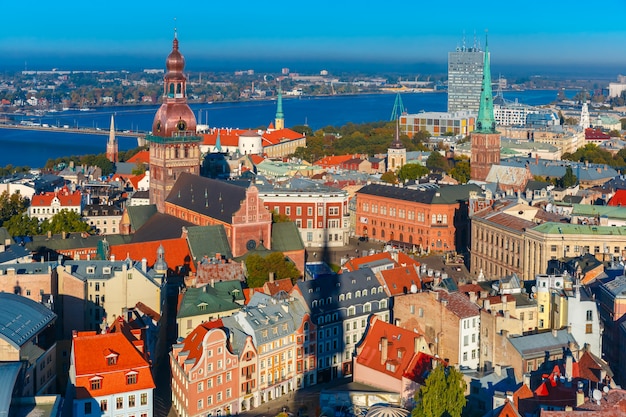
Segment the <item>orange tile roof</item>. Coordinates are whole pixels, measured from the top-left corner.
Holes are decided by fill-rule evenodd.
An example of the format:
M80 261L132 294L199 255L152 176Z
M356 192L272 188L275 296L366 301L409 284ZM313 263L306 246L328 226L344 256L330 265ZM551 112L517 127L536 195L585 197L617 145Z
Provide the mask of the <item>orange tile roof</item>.
M262 156L252 154L254 155L249 155L249 158L254 165L257 165L264 161L266 159Z
M421 281L416 268L412 266L408 266L404 267L399 267L387 270L380 271L380 275L386 286L391 296L400 295L410 292L413 285L415 285L418 291L422 288Z
M268 130L262 134L262 142L263 146L270 146L275 145L282 142L295 140L300 139L304 137L303 135L297 132L287 128L277 130Z
M217 141L217 136L219 132L221 146L238 147L239 141L239 136L246 131L242 129L214 129L209 133L203 134L203 145L215 146Z
M35 194L31 199L31 206L38 207L49 207L54 199L58 198L61 207L80 206L82 198L82 193L78 190L71 192L67 186L65 186L54 192L48 192L41 194Z
M182 342L184 346L181 352L186 351L188 355L184 361L194 361L190 363L196 364L201 357L204 350L199 348L202 344L204 337L209 330L224 327L223 320L219 319L213 321L205 322L197 326Z
M139 182L145 178L146 174L147 173L142 173L144 174L137 175L130 177L127 179L132 185L135 190L137 190L139 187Z
M174 239L114 245L110 246L110 253L117 259L125 259L129 256L131 260L139 261L145 257L149 266L153 266L157 259L157 250L162 243L164 249L165 261L170 269L174 270L179 267L184 265L188 266L190 271L195 272L196 270L194 263L190 261L192 259L190 249L186 238L182 237Z
M618 189L615 193L613 197L611 198L607 204L609 206L622 207L626 207L626 190L622 189Z
M370 326L360 347L355 361L365 367L387 375L398 380L405 377L415 381L424 375L424 366L432 368L432 362L433 356L420 352L415 352L415 338L422 335L385 322L372 315ZM381 356L382 352L379 346L383 337L387 339L387 359L383 362ZM388 368L387 364L395 365Z
M132 391L148 389L154 389L155 386L148 363L141 354L122 333L115 333L97 334L93 332L81 332L73 338L73 350L76 375L76 398L82 398L97 397ZM92 389L91 381L95 378L101 378L101 389ZM129 372L136 373L136 383L127 384L127 376ZM116 357L115 364L108 365L107 356Z
M338 156L328 156L321 159L315 162L314 165L320 166L324 168L329 168L338 166L342 163L352 158L352 155L342 155Z
M263 291L267 294L272 296L282 291L289 293L293 288L293 284L290 278L286 278L284 279L280 279L273 282L266 282L263 286Z
M131 163L141 163L148 164L150 159L148 150L142 150L127 160L126 162Z

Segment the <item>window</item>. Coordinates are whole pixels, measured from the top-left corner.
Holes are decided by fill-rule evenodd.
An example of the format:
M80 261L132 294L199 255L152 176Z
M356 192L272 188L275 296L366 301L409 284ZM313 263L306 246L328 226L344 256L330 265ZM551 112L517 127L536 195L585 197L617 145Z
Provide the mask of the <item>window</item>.
M588 321L592 321L592 310L587 310L586 313L586 320Z
M100 401L100 410L103 411L107 411L108 409L108 403L106 399Z
M205 382L202 381L198 382L197 387L197 392L203 392L204 390L204 383Z
M107 358L107 365L115 365L117 362L117 356L113 355L108 357Z
M135 407L136 404L135 395L129 395L128 400L128 406L131 407Z
M464 346L468 346L469 342L468 334L467 336L466 334L464 337L464 341L463 344Z
M148 399L147 393L142 393L140 398L140 402L142 406L145 405L147 405Z
M84 414L91 414L92 410L92 404L91 402L87 402L85 403L84 404Z
M544 312L544 308L545 309L543 304L542 303L539 307L539 312L542 313Z
M116 409L118 409L118 410L123 408L123 397L116 397Z
M102 379L101 378L97 378L90 381L91 383L91 390L97 390L102 388L101 383L102 383Z
M132 384L136 384L137 382L137 374L130 374L126 376L127 383L128 385Z
M302 214L302 208L298 206L297 208L296 206L296 214L297 216L301 216Z
M212 398L213 398L212 396L208 396L207 399L207 406L209 406L213 404Z
M588 323L587 325L586 323L586 334L590 334L593 333L593 325L592 323Z
M313 215L313 211L312 207L307 207L307 214L308 216L312 216Z
M197 402L197 406L198 410L201 410L203 407L203 399L199 399Z

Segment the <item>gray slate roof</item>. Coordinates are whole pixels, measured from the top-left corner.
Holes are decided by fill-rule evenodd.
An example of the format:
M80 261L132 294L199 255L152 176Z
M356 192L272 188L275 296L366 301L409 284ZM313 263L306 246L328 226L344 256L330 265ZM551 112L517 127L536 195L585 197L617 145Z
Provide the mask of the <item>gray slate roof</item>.
M182 173L177 180L166 200L166 202L185 208L197 213L222 221L227 224L232 223L232 217L235 212L241 208L241 202L245 199L246 193L246 188L229 182L206 178L186 173Z
M22 296L9 293L0 293L0 337L17 349L20 349L23 345L56 319L56 314L41 304Z
M439 188L432 188L424 190L415 190L407 188L376 184L369 184L360 189L356 194L366 194L407 201L429 204L453 204L462 201L468 201L470 191L482 192L482 190L479 186L472 184L448 186L442 186Z
M568 346L568 342L577 343L572 334L571 334L565 329L556 331L556 338L551 331L549 332L539 333L516 337L512 337L508 339L515 349L524 357L535 357L543 354L547 351L553 351L560 350Z

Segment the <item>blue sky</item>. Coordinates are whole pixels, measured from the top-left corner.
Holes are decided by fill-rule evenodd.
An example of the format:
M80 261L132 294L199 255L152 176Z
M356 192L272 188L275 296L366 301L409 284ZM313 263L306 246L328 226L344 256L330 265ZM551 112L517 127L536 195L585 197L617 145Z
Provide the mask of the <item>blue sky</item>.
M287 62L307 61L406 62L447 62L447 53L462 43L464 33L467 44L472 44L475 33L482 46L486 28L489 33L489 44L493 64L522 65L606 65L626 69L626 0L604 0L598 8L593 2L551 2L528 0L524 2L487 1L414 1L394 2L339 0L297 1L274 0L269 2L246 0L225 1L203 0L150 1L136 0L79 1L75 0L51 1L39 0L35 2L3 2L3 20L0 30L0 52L6 61L35 67L49 61L60 68L66 62L76 66L96 58L106 64L108 57L113 61L123 58L129 62L136 58L138 67L161 67L170 48L175 25L189 68L194 59L210 67L211 60L271 61L280 69ZM120 67L111 61L110 68Z

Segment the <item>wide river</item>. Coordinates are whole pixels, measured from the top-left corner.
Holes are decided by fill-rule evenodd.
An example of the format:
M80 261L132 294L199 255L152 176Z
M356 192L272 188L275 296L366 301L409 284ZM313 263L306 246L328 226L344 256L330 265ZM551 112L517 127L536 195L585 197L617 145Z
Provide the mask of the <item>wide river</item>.
M51 113L41 116L16 116L16 122L27 121L61 127L58 131L47 131L0 129L0 166L12 165L17 166L43 167L48 159L72 155L95 154L105 152L111 114L115 115L115 129L145 132L151 129L152 121L158 105L145 106L103 107L88 111L70 111ZM322 97L289 98L282 100L286 127L307 124L314 130L327 126L342 126L350 122L357 123L390 120L396 98L396 94L366 94L360 95ZM266 128L274 119L276 111L276 100L226 103L191 104L198 122L213 127L250 128ZM405 93L401 95L405 110L412 114L423 111L446 111L447 93ZM509 100L517 100L522 103L532 105L542 105L552 103L556 98L557 92L553 90L504 91L504 97ZM62 130L63 126L101 129L106 134L100 135L73 134ZM126 150L138 146L135 138L119 137L119 150ZM577 91L565 91L569 98Z

